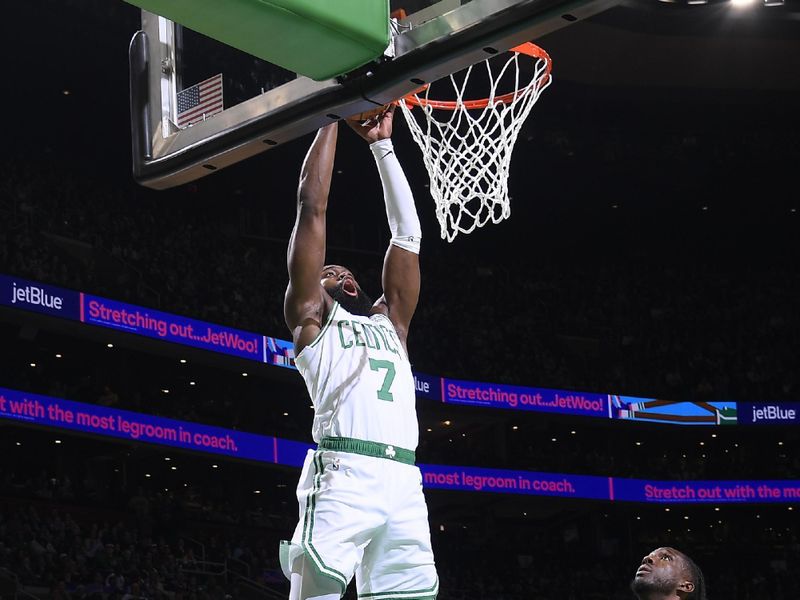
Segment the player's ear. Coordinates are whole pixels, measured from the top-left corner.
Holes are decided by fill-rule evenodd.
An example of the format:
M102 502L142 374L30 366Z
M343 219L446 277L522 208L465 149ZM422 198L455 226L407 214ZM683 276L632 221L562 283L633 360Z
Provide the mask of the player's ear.
M693 592L695 588L695 584L690 581L686 580L681 582L678 586L678 591L686 592L687 594Z

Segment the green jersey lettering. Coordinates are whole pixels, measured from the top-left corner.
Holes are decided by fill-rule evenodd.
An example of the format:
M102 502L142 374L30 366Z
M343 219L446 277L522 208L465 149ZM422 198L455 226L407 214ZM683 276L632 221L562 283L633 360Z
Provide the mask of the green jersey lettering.
M364 334L366 341L367 347L371 349L375 349L380 350L381 348L380 344L375 333L371 324L364 323Z
M371 324L368 327L375 337L377 349L381 348L380 344L380 340L382 340L384 345L388 350L388 344L385 337L383 333L378 326Z
M379 325L379 328L384 331L385 335L384 339L386 347L394 354L398 354L397 348L389 343L389 339L397 340L395 332L391 331L384 325Z
M349 320L342 320L337 323L340 342L343 349L347 349L353 346L353 342L351 341L346 342L345 339L343 329L344 326L349 325Z
M369 346L369 344L365 343L365 339L363 327L363 324L359 322L354 320L352 323L352 328L355 340L355 344L360 347Z
M393 394L389 391L395 378L396 372L394 364L390 361L386 360L380 360L369 358L370 369L374 371L378 371L382 369L386 369L386 373L381 388L377 390L377 395L378 399L391 402L393 399Z

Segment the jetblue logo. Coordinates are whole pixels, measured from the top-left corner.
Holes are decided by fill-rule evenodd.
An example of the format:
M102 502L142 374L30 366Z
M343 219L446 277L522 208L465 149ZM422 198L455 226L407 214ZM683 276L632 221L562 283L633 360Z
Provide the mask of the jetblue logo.
M63 304L63 298L48 293L42 288L36 286L28 285L24 287L17 287L16 282L12 282L12 304L23 303L34 306L39 306L61 311Z
M418 379L416 375L414 375L415 390L424 394L428 394L431 391L429 382L422 380Z
M768 405L758 407L752 406L752 422L757 423L763 421L793 421L797 419L797 410L793 408L786 408L779 405Z
M413 373L415 394L419 397L435 400L441 400L441 378L418 373Z

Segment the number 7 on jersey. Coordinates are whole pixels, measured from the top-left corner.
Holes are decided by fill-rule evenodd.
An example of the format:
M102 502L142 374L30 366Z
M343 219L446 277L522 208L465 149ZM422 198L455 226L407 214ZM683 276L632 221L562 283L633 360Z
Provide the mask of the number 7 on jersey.
M378 371L386 368L386 374L385 374L382 386L377 391L377 395L378 399L386 401L393 401L393 396L390 389L396 374L394 363L388 360L380 360L370 358L369 360L370 370Z

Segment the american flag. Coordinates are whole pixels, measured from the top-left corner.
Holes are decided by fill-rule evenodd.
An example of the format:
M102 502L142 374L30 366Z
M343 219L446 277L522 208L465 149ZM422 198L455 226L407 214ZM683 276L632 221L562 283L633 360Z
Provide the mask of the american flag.
M185 127L201 121L223 111L223 95L222 74L220 73L201 82L183 90L177 94L177 126Z

